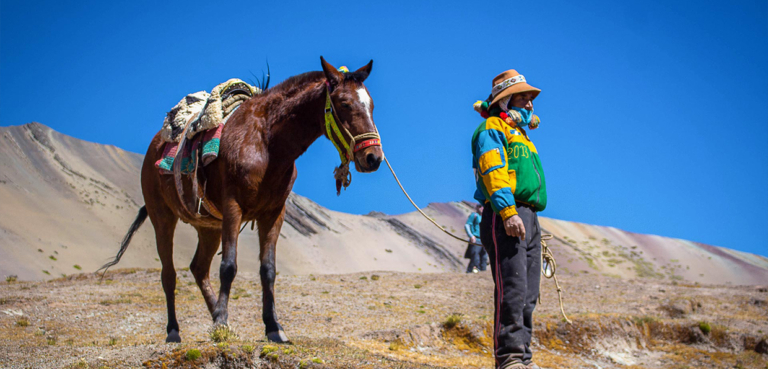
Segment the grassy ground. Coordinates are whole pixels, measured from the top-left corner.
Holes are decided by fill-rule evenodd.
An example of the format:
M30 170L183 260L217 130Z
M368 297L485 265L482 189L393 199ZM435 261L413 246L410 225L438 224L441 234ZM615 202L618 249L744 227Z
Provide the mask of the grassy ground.
M212 332L211 319L190 272L179 269L176 304L183 343L164 344L166 319L165 300L158 270L121 270L110 273L102 280L88 273L46 282L0 282L0 366L15 368L122 368L135 367L180 368L323 368L493 368L493 283L487 272L476 275L452 274L363 273L343 275L278 276L276 291L279 318L293 345L276 345L265 341L261 312L261 293L258 275L239 274L235 282L229 307L231 332ZM548 279L542 283L542 303L537 307L534 331L534 359L545 368L701 368L768 368L765 352L768 327L767 292L751 287L700 286L661 282L655 279L624 280L594 275L561 276L567 311L573 324L563 322L554 287Z

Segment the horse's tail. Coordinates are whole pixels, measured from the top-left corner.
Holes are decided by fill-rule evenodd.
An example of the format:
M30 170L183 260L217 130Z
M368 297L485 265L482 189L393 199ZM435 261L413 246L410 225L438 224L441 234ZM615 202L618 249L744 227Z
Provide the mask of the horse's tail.
M106 273L107 269L117 264L126 250L134 234L140 227L146 219L148 214L146 208L146 206L142 206L139 210L139 212L136 218L132 224L128 232L122 241L121 246L114 260L107 263L97 270L97 273L102 270L104 270L104 274L102 276Z

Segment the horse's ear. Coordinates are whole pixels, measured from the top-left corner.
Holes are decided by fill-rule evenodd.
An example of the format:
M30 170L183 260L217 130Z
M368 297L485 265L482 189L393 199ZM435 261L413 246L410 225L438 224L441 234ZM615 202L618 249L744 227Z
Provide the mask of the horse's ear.
M342 73L340 72L333 66L329 63L321 56L320 56L323 71L327 79L331 86L336 86L341 83L344 77Z
M372 69L373 60L369 60L371 61L366 65L362 67L354 72L355 75L359 76L359 81L362 82L368 77Z

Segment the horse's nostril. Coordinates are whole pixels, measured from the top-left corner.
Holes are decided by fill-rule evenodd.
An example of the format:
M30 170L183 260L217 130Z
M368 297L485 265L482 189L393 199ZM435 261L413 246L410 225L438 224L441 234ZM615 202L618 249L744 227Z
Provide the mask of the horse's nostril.
M381 158L372 153L370 153L366 155L366 162L370 170L376 170L379 166L381 162Z

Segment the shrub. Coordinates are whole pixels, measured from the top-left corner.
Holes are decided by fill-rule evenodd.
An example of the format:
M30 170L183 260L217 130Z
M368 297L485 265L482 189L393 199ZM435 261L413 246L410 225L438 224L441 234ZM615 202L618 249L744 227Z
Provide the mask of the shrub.
M380 279L380 276L375 274L373 275L372 275L370 279L373 281L376 281Z
M462 315L457 313L453 313L448 316L444 322L443 325L446 329L450 329L456 326L460 323L462 319Z
M73 269L74 268L77 270L82 270L82 267L77 264L73 265Z
M703 321L699 323L699 327L701 331L705 334L709 334L710 333L712 329L709 323L707 322L703 322Z
M194 361L200 358L201 358L202 354L199 349L191 349L186 352L185 357L188 361Z
M266 345L262 347L262 350L260 354L260 357L264 357L272 353L277 351L279 349L275 346L271 345Z
M218 325L211 331L209 335L212 341L219 343L223 342L227 342L232 340L236 340L238 337L235 331L230 327L226 325Z
M254 346L250 345L244 345L240 347L242 348L241 349L248 354L251 354L254 350L255 349Z
M30 324L27 318L23 317L21 318L20 318L16 321L16 325L20 327L26 327Z
M11 283L17 281L17 275L10 275L6 277L6 282Z
M57 261L57 258L55 256L51 255L50 254L49 259L50 259L54 261Z

